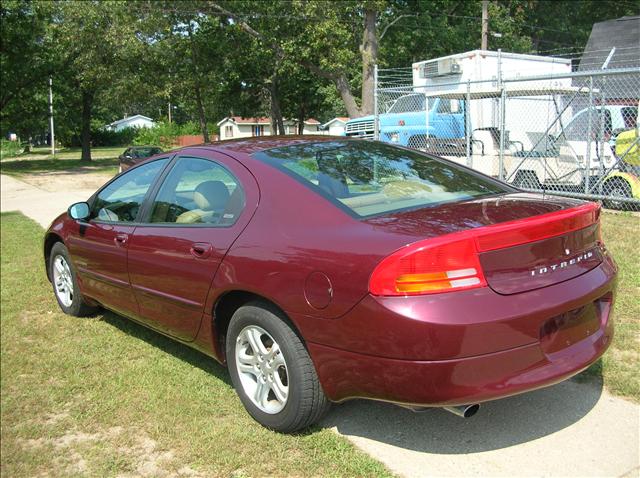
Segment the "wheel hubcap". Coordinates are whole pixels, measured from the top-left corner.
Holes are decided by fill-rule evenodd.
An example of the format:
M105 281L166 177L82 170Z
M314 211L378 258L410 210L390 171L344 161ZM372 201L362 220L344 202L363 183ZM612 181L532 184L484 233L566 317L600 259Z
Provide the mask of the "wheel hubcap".
M63 256L56 256L53 263L53 279L56 295L60 302L66 307L70 307L73 301L73 282L70 268L67 262Z
M265 413L274 414L279 413L286 405L289 392L289 380L287 366L282 351L271 335L262 328L252 325L244 328L238 336L235 349L235 359L240 381L244 391L254 404Z

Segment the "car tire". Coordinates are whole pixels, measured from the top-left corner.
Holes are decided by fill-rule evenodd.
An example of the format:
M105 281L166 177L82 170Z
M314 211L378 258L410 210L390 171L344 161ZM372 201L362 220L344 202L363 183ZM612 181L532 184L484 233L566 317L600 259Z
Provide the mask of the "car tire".
M70 259L68 251L65 245L60 242L56 242L52 248L49 259L49 275L53 288L54 295L60 307L65 314L78 317L84 317L94 314L98 308L87 303L80 292L76 272L74 267Z
M243 404L250 415L259 423L268 428L279 432L288 433L306 428L319 420L329 407L329 402L323 392L314 366L303 342L280 312L266 304L258 302L252 302L237 309L229 324L226 341L226 354L229 371L233 384Z
M631 186L627 181L618 177L610 179L604 183L603 188L604 193L608 196L622 198L632 198L633 194ZM606 199L604 202L604 206L609 209L626 210L630 204L626 202L614 199Z

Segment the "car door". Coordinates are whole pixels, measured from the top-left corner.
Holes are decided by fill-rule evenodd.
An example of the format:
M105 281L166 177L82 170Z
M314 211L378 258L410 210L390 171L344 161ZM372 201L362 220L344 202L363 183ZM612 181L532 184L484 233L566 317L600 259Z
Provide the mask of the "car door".
M199 329L213 278L227 251L248 222L257 204L258 198L257 186L251 174L238 162L220 154L198 150L197 155L183 155L176 158L146 206L145 221L136 228L129 244L128 266L131 283L140 308L140 316L148 325L185 341L193 341Z
M145 197L154 181L169 162L169 158L161 158L135 168L119 176L101 189L90 199L91 211L90 220L81 222L78 235L69 236L68 247L78 272L78 276L84 294L98 301L105 306L124 315L137 316L138 309L134 294L130 286L127 268L127 249L130 238L135 229L136 221Z

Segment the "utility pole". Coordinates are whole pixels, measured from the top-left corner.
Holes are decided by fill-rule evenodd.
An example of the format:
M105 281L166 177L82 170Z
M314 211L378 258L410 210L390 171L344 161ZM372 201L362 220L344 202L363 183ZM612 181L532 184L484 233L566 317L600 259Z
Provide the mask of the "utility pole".
M168 104L168 121L170 125L172 122L172 113L171 109L172 109L171 105L170 101Z
M488 33L489 27L488 6L489 0L482 0L482 25L481 46L481 50L488 50Z
M55 139L54 128L53 105L52 82L52 77L49 77L49 116L50 130L50 134L51 154L55 157Z

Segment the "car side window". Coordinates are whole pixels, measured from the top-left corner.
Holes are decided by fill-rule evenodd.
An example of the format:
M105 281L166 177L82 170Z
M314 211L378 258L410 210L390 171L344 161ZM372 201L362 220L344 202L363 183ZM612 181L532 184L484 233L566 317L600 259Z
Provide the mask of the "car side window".
M235 223L243 209L245 204L245 195L240 183L231 172L221 165L213 161L199 158L182 157L178 159L164 181L153 203L151 210L150 223L157 223L191 225L195 224L215 226L229 226Z
M91 210L91 218L105 222L134 222L145 196L151 185L160 172L168 162L169 158L162 158L140 166L130 170L120 176L100 191L93 202Z

